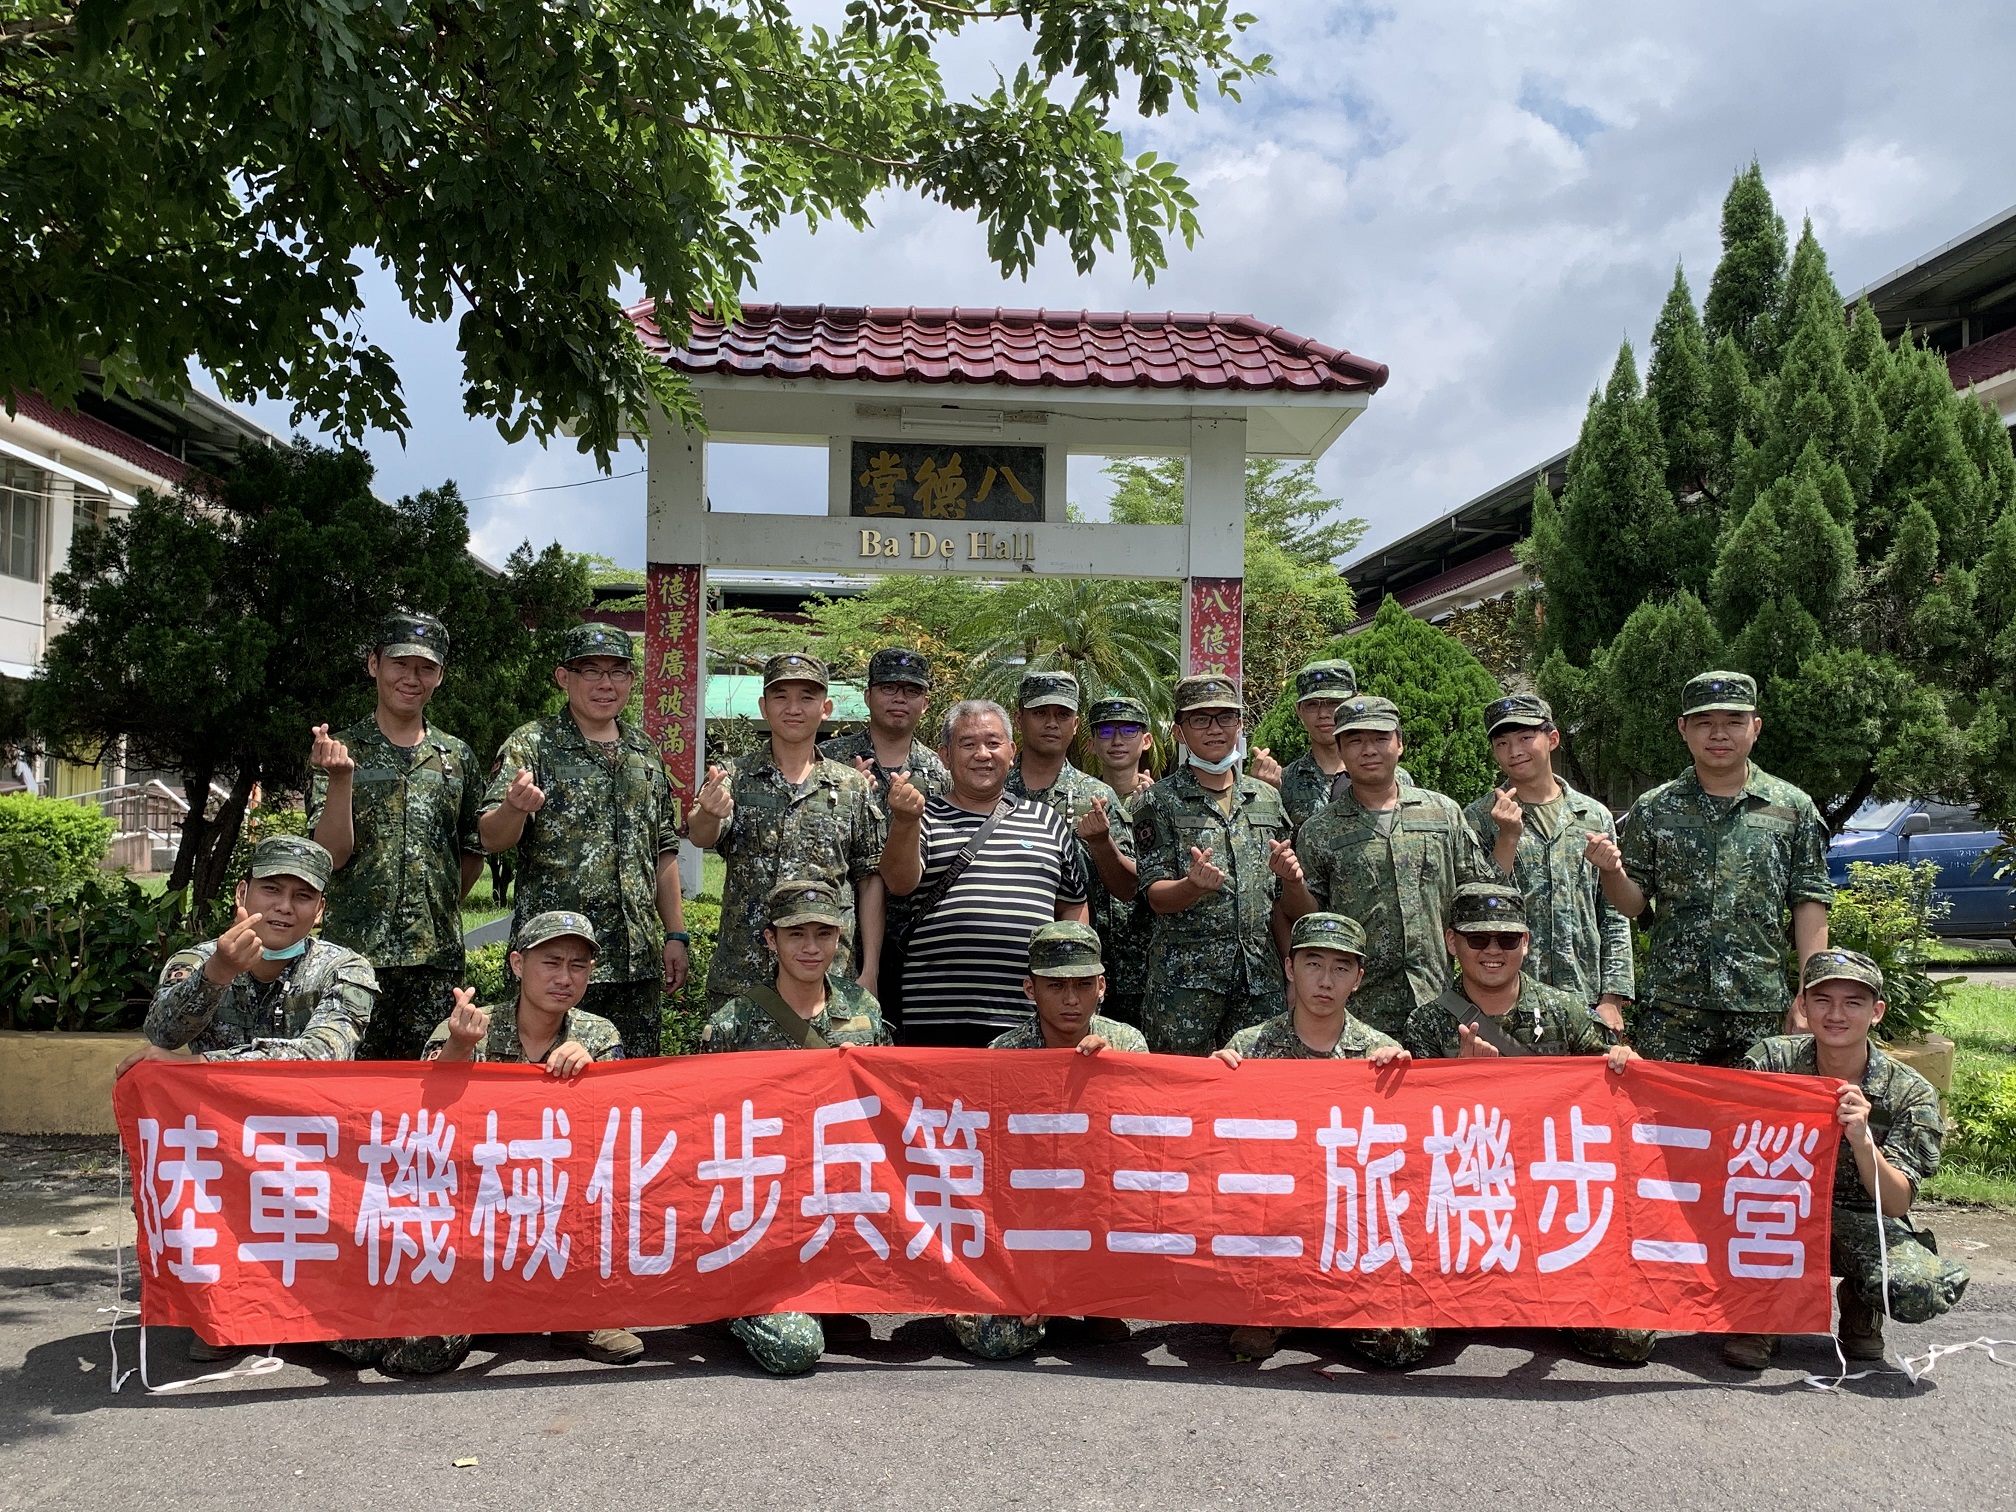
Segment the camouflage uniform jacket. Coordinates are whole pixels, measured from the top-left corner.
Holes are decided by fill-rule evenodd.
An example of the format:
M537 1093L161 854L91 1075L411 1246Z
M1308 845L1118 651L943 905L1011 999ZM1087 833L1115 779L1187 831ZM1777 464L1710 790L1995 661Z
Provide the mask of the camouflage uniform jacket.
M1523 895L1531 940L1527 969L1544 982L1592 1003L1607 993L1630 999L1635 994L1631 924L1602 894L1599 874L1583 853L1592 832L1616 837L1613 820L1605 805L1561 783L1562 797L1552 815L1529 805L1514 857L1513 882ZM1494 860L1499 828L1491 816L1493 794L1487 792L1464 811L1487 858ZM1544 832L1557 814L1559 822L1551 834Z
M273 982L263 984L246 971L221 988L208 982L202 969L217 947L214 939L175 953L166 964L143 1027L149 1042L166 1050L186 1047L210 1060L352 1060L367 1027L378 988L374 970L366 958L345 947L311 936L303 954L292 961Z
M1296 851L1317 907L1355 918L1365 930L1368 951L1363 982L1353 996L1353 1009L1366 1019L1399 1030L1417 1006L1434 1000L1451 982L1444 933L1457 887L1466 882L1499 880L1495 866L1484 857L1459 807L1444 795L1404 784L1387 833L1347 788L1313 818L1298 839Z
M640 729L619 723L620 760L613 762L587 739L565 710L521 727L505 739L481 808L486 813L500 806L518 769L528 770L546 795L544 805L529 816L517 847L518 875L513 915L521 920L553 910L577 910L589 916L601 945L590 982L630 982L662 976L664 932L656 901L658 857L678 848L677 811L658 753Z
M558 1046L569 1041L579 1043L597 1063L624 1059L621 1034L610 1020L575 1008L564 1014L560 1032L536 1064L544 1064ZM479 1062L527 1064L517 1030L516 1003L509 1006L489 1008L490 1028L484 1039L473 1048L472 1059ZM449 1040L448 1022L444 1021L433 1030L423 1051L423 1059L433 1059Z
M845 914L834 975L851 976L855 933L855 883L877 874L887 825L867 778L848 764L824 758L817 760L804 782L795 788L786 781L767 750L727 764L734 809L713 847L726 861L719 929L705 987L709 993L727 997L753 985L772 986L778 968L763 942L769 892L781 881L818 877L838 888Z
M1006 780L1007 793L1050 806L1058 812L1076 840L1076 825L1098 799L1106 800L1110 835L1116 848L1123 857L1133 860L1135 852L1128 807L1108 784L1076 767L1067 758L1052 786L1036 792L1026 788L1019 759ZM1077 838L1080 864L1086 883L1090 923L1100 937L1103 952L1109 959L1115 957L1124 939L1113 932L1116 919L1123 920L1133 904L1115 899L1103 882L1088 844Z
M1086 1033L1102 1036L1114 1052L1148 1054L1147 1042L1139 1029L1096 1014L1088 1020ZM988 1048L1022 1050L1045 1048L1040 1024L1033 1012L1026 1023L1001 1035L990 1041Z
M1535 1054L1546 1056L1594 1055L1607 1053L1610 1042L1599 1020L1594 1018L1588 1001L1521 973L1519 998L1511 1011L1492 1020L1496 1028ZM1401 1037L1408 1051L1418 1059L1459 1058L1461 1050L1459 1027L1473 1006L1455 982L1433 1001L1414 1010Z
M856 758L866 758L871 762L874 793L878 803L886 799L889 781L897 770L906 770L913 786L929 797L947 795L951 787L949 772L935 750L913 737L906 768L885 768L876 756L870 731L865 726L856 731L831 737L819 745L819 755L851 767Z
M826 1006L810 1022L828 1045L883 1046L893 1045L893 1036L882 1018L878 1001L853 981L839 981L828 976ZM700 1043L703 1052L785 1050L801 1048L787 1039L765 1008L746 997L735 996L714 1013L703 1030Z
M1284 766L1279 791L1291 830L1297 833L1308 820L1329 803L1334 775L1323 771L1312 752L1306 752Z
M1693 770L1645 794L1632 806L1623 827L1620 849L1627 874L1644 892L1654 908L1641 1002L1724 1011L1782 1012L1788 1001L1784 912L1796 901L1832 902L1827 862L1828 833L1808 795L1751 764L1743 792L1731 801L1705 795Z
M1909 1180L1914 1196L1921 1182L1936 1173L1940 1163L1945 1127L1937 1092L1918 1072L1892 1058L1873 1042L1868 1045L1869 1060L1860 1085L1871 1106L1869 1125L1872 1138L1887 1160ZM1764 1038L1746 1054L1745 1063L1755 1070L1819 1076L1815 1040L1810 1034ZM1873 1212L1876 1204L1863 1185L1844 1136L1837 1154L1834 1206Z
M1347 1012L1338 1040L1327 1054L1311 1049L1295 1031L1292 1011L1241 1030L1234 1034L1227 1046L1243 1058L1260 1059L1365 1059L1374 1051L1399 1044L1397 1040L1375 1029Z
M1139 884L1133 900L1122 903L1101 886L1091 893L1091 924L1100 937L1107 976L1114 996L1125 1003L1137 1003L1145 988L1148 953L1155 918L1145 899L1145 884ZM1109 812L1116 842L1122 846L1123 854L1134 855L1133 820L1147 789L1142 788L1131 798L1116 796ZM1085 863L1096 881L1096 871L1087 857Z
M477 823L484 785L471 750L460 740L430 726L418 746L409 750L390 741L370 715L337 733L355 763L351 805L355 845L351 857L331 876L323 936L358 951L379 967L428 966L460 974L464 965L460 909L462 856L483 854ZM327 807L328 775L315 771L306 805L310 834Z
M1252 993L1282 986L1284 979L1269 927L1279 881L1269 867L1269 842L1289 839L1287 814L1275 789L1250 777L1238 776L1229 818L1187 765L1135 799L1133 833L1142 895L1152 884L1184 878L1191 866L1191 847L1208 848L1225 877L1223 887L1180 912L1153 915L1149 974L1159 990L1182 989L1229 993Z

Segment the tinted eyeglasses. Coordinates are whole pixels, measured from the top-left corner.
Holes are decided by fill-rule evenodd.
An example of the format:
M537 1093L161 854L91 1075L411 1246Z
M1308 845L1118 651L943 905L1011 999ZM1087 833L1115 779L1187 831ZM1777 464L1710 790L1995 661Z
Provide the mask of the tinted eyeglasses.
M1482 931L1458 930L1459 935L1468 947L1479 951L1494 947L1504 951L1515 951L1527 938L1525 931Z
M1101 723L1094 726L1093 731L1096 738L1102 740L1109 740L1117 737L1138 735L1143 732L1146 727L1138 723L1127 722L1123 723Z

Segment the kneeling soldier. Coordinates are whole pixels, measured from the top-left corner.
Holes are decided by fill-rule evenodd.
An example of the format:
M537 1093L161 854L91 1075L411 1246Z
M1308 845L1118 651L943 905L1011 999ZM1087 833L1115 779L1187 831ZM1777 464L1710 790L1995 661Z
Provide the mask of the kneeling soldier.
M550 1075L568 1080L578 1077L590 1064L624 1059L622 1037L614 1022L581 1009L600 946L593 925L583 913L550 910L527 919L518 931L508 964L520 984L516 1001L508 1009L476 1007L472 988L456 988L452 1014L434 1029L423 1050L423 1059L444 1062L482 1062L543 1065ZM468 1352L467 1336L443 1338L372 1341L385 1345L383 1367L406 1374L446 1369ZM644 1356L644 1343L628 1328L604 1328L555 1335L590 1359L614 1364L632 1363Z
M849 912L836 885L817 878L784 881L770 891L766 899L768 924L761 937L774 962L774 986L745 988L714 1013L702 1033L701 1048L705 1053L892 1045L876 999L852 979L830 977ZM866 1324L848 1316L824 1320L802 1312L735 1318L730 1327L760 1367L776 1376L810 1372L822 1355L830 1327L836 1338L866 1336Z
M1542 983L1525 971L1531 944L1521 892L1507 883L1470 883L1458 888L1452 908L1453 926L1445 932L1446 943L1461 968L1460 979L1410 1016L1402 1039L1416 1058L1511 1058L1528 1056L1607 1055L1611 1070L1621 1074L1636 1054L1627 1045L1611 1044L1611 1033L1581 996ZM1567 1331L1576 1349L1595 1358L1635 1363L1650 1357L1657 1331L1578 1327Z
M1139 1030L1096 1013L1107 990L1099 936L1088 925L1068 920L1044 925L1033 932L1029 947L1029 973L1022 986L1036 1008L1029 1022L992 1040L989 1049L1074 1049L1085 1056L1107 1051L1147 1054L1147 1043ZM1010 1359L1025 1353L1043 1341L1049 1320L1042 1314L1028 1316L959 1314L950 1319L953 1334L966 1349L987 1359ZM1087 1331L1102 1343L1123 1341L1130 1332L1122 1319L1088 1318Z
M1971 1279L1963 1267L1938 1255L1930 1231L1915 1228L1908 1216L1919 1183L1937 1172L1945 1130L1937 1095L1925 1078L1870 1043L1870 1030L1886 1013L1881 971L1869 957L1853 951L1826 947L1808 958L1802 981L1809 1034L1768 1037L1749 1051L1743 1064L1751 1069L1826 1077L1838 1083L1837 1119L1844 1147L1837 1156L1831 1228L1831 1272L1840 1277L1838 1342L1845 1357L1859 1361L1884 1358L1883 1319L1922 1324L1952 1308ZM1733 1335L1722 1347L1726 1363L1748 1370L1763 1370L1780 1343L1775 1335ZM1883 1283L1887 1248L1888 1300Z
M1412 1057L1401 1044L1351 1015L1347 1003L1363 976L1366 942L1359 922L1335 913L1313 912L1296 919L1291 932L1288 980L1289 1012L1240 1031L1214 1056L1235 1069L1244 1059L1362 1059L1379 1068L1406 1064ZM1411 1366L1423 1358L1433 1344L1434 1331L1422 1327L1347 1330L1344 1337L1347 1346L1376 1364L1397 1367ZM1232 1330L1227 1343L1234 1355L1262 1360L1274 1353L1287 1329L1247 1325Z

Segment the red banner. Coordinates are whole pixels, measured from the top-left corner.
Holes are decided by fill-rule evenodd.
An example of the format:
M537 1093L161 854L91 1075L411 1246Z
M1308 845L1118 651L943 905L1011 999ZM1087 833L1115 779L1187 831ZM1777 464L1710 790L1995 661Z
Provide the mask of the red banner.
M1620 1077L1595 1058L1428 1062L1377 1075L1362 1062L1245 1062L1054 1052L852 1050L715 1056L594 1066L572 1085L525 1066L143 1063L119 1082L115 1100L140 1216L144 1322L188 1324L228 1343L675 1324L778 1311L1043 1313L1306 1326L1607 1326L1743 1332L1823 1331L1829 1326L1828 1237L1836 1135L1831 1085L1812 1079L1638 1062Z
M705 672L701 652L704 609L702 570L699 566L651 563L647 570L646 646L643 709L646 732L658 747L682 822L697 789L705 712Z
M1242 682L1243 580L1239 578L1201 577L1187 580L1187 640L1185 650L1185 676L1214 672L1229 676L1236 684Z

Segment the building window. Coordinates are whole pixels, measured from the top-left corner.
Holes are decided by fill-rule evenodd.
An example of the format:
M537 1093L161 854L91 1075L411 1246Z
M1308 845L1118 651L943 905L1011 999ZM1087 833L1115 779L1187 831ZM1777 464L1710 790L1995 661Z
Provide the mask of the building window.
M87 530L104 527L110 520L110 500L107 495L91 491L81 486L73 486L72 540Z
M0 574L32 581L40 581L41 526L44 500L48 486L48 476L44 471L8 458L0 472Z

